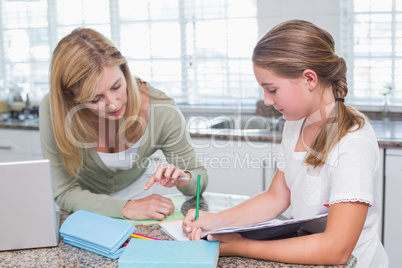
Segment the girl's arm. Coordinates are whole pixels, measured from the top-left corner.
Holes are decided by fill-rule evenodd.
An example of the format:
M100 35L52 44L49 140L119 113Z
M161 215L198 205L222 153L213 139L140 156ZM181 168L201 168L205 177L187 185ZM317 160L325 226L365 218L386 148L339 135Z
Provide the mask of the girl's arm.
M257 195L234 207L215 214L201 211L199 219L195 222L195 211L191 210L188 212L183 222L183 232L190 236L191 239L196 239L195 232L196 229L201 228L203 232L205 232L224 227L240 226L269 220L279 215L288 208L290 201L290 191L286 184L283 171L277 170L275 174L272 182L268 190Z
M220 246L220 256L226 256L233 255L289 263L318 264L318 265L331 264L342 264L346 263L352 252L357 242L364 225L368 209L368 204L347 202L334 204L330 207L325 231L321 233L298 237L286 239L270 241L259 241L246 239L237 234L219 235L214 235L211 239L221 241Z
M268 190L257 195L234 207L218 213L218 217L227 219L225 227L240 226L269 220L274 218L286 210L290 204L290 191L285 181L284 173L278 169L274 176L271 184Z

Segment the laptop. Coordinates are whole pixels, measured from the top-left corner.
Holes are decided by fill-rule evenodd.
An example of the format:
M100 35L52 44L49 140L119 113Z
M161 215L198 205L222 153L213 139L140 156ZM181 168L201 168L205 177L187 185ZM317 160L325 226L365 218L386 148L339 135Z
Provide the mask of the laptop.
M59 217L55 210L49 160L36 160L31 161L0 163L0 251L11 250L34 248L53 247L58 245L59 237L58 231L59 223Z

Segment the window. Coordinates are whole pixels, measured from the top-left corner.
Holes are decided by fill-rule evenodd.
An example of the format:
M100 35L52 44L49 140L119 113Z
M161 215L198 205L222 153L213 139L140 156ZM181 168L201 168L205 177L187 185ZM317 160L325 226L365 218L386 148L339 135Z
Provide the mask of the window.
M341 0L342 25L341 29L342 49L343 55L348 64L348 81L351 94L357 102L361 101L373 104L379 103L383 101L383 95L388 93L391 97L391 104L400 106L402 102L402 1L398 0L384 0L380 1L372 0L353 0L355 1ZM388 91L387 86L392 90Z
M1 15L0 28L3 42L0 46L0 86L2 95L22 94L29 93L31 99L40 100L49 90L48 80L49 64L52 52L60 39L76 27L89 27L94 28L113 40L127 58L132 72L173 97L178 104L225 105L232 105L240 101L244 104L255 104L259 96L259 86L253 75L251 59L252 50L258 39L256 0L233 1L229 0L178 0L174 1L156 0L145 0L139 1L121 0L0 0L0 9Z
M1 29L0 33L2 42L0 46L0 99L6 99L10 98L15 94L21 95L30 92L39 97L43 96L42 91L48 91L49 49L48 23L47 16L47 5L46 1L40 0L35 1L0 1L0 10L1 18L0 25Z

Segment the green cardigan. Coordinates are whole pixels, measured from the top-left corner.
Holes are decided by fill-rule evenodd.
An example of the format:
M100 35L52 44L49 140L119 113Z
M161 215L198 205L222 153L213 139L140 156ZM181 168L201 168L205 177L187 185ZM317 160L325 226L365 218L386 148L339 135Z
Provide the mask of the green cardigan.
M82 209L113 217L122 217L122 209L128 200L120 200L109 197L108 194L118 191L134 182L145 172L149 157L158 149L162 150L168 162L192 174L192 178L187 186L176 188L186 195L196 195L196 182L197 175L201 174L201 192L207 188L208 179L206 170L197 159L194 149L191 144L191 139L186 127L184 118L174 101L162 92L147 84L151 97L151 101L147 127L136 160L133 164L131 169L126 170L116 169L110 169L103 163L94 147L84 151L83 161L86 168L81 170L76 179L68 173L62 163L54 136L51 118L49 93L44 97L40 105L40 136L43 156L51 161L51 170L53 185L54 199L61 209L69 212L73 212Z

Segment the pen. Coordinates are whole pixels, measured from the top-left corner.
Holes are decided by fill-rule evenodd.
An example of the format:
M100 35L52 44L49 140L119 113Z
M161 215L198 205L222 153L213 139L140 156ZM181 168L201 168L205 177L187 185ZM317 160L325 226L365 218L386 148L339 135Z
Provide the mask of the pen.
M196 204L196 211L195 220L197 220L199 216L199 207L200 191L200 175L198 175L197 178L197 189Z
M150 237L136 233L132 233L131 236L132 237L140 239L153 240L162 240L160 239L155 238L151 237Z
M189 180L189 178L187 177L179 177L175 180L178 181L182 181ZM164 178L167 183L170 179L171 181L171 177L169 178L164 177Z

